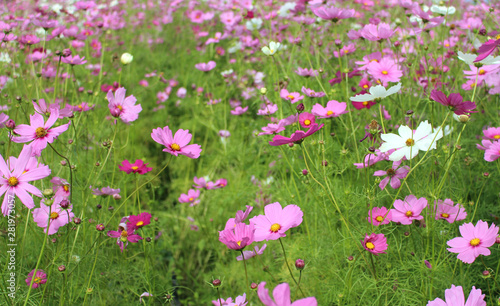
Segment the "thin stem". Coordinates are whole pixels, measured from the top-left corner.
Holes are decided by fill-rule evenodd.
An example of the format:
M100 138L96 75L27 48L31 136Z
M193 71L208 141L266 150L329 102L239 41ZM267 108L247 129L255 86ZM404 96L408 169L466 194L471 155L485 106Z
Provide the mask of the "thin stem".
M247 270L246 261L244 256L243 251L241 248L240 250L242 257L242 258L244 265L246 280L246 288L249 288L250 287L249 284Z
M287 258L284 246L282 242L281 238L279 238L279 241L281 245L284 256L285 263L289 271L290 275L295 283L302 294L304 297L305 295L302 290L295 278L288 264Z
M72 193L73 186L72 171L71 164L68 158L59 153L52 145L53 144L48 143L48 144L56 154L60 156L61 158L65 159L68 164L70 175L70 184L69 188L70 196L70 203L74 203L72 201L73 191Z

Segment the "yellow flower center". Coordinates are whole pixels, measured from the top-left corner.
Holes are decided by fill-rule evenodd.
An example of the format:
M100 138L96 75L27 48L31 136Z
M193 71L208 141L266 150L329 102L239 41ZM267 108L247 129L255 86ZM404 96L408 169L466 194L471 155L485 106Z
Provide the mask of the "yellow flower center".
M33 283L35 283L39 284L42 280L40 277L35 277L33 281Z
M175 151L180 151L180 149L181 149L179 145L175 143L174 142L171 146L171 149Z
M327 111L327 114L328 116L334 114L334 112L332 111Z
M121 112L123 109L121 105L118 105L117 107Z
M286 97L292 100L294 99L294 96L290 95L289 95Z
M483 75L487 72L483 69L480 69L478 74L481 75Z
M496 139L500 139L500 135L496 135L492 138Z
M450 44L446 43L445 46L446 47L450 47Z
M497 34L495 38L498 39L500 39L500 34Z
M311 121L307 119L304 121L304 125L308 126L309 125L311 124Z
M276 223L272 225L270 230L275 233L279 231L281 228L282 227L278 224Z
M131 169L134 170L138 170L139 167L137 166L132 166Z
M476 87L476 83L473 83L469 86L472 88Z
M387 75L388 73L388 71L384 70L383 69L382 74Z
M193 196L192 198L191 196L189 199L190 202L194 200Z
M123 230L120 235L121 236L120 239L121 241L126 242L128 239L127 240L128 234L126 230Z
M471 240L470 243L471 246L476 246L480 244L480 240L479 238L475 238Z
M274 53L274 49L270 49L270 54L273 54Z
M368 101L366 101L364 102L361 103L365 106L368 105Z
M345 54L349 53L349 50L345 49L347 50L344 50L344 52Z
M8 180L8 184L13 187L17 185L18 185L19 182L17 178L15 177L10 177Z
M137 225L139 227L144 225L144 222L142 221L140 221L136 223L136 227Z
M60 215L56 212L52 212L50 215L50 219L51 219L53 220L58 218L59 216Z
M412 211L408 211L404 214L408 217L410 217L414 214L413 213Z
M83 109L83 106L82 105L78 105L79 110L80 109Z
M362 86L364 87L362 88L367 89L368 87L368 85L366 84Z
M69 185L63 185L63 187L64 191L68 192L69 190Z
M442 213L441 216L441 217L446 218L450 217L448 216L450 215L446 213Z
M241 246L241 242L243 241L237 241L238 246Z
M365 245L368 249L373 250L375 247L375 245L371 242L367 242Z
M385 219L381 216L377 216L375 219L376 221L381 222Z
M47 131L42 127L38 127L36 130L36 134L37 138L41 138L47 135Z
M414 141L414 140L410 138L406 140L406 146L413 146L415 142Z

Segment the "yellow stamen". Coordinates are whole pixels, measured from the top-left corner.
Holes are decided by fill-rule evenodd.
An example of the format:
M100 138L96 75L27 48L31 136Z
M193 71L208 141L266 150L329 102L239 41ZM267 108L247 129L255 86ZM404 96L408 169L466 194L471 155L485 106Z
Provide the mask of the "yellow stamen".
M42 138L47 135L47 130L46 130L42 127L38 127L35 132L37 137L38 138Z
M8 180L8 184L13 187L17 185L18 185L19 182L17 178L15 177L10 177Z
M388 71L384 70L383 69L382 74L387 75L388 73Z
M134 170L138 170L139 167L137 166L132 166L131 169Z
M50 215L50 219L51 219L53 220L58 218L59 216L60 215L56 212L52 212Z
M335 113L332 111L327 111L327 115L329 116Z
M492 138L496 139L500 139L500 135L496 135Z
M144 222L142 221L140 221L135 224L137 225L135 226L140 227L144 225Z
M483 69L480 69L478 73L479 75L483 75L487 72Z
M471 246L475 246L479 245L481 241L480 240L479 238L475 238L471 240L470 243Z
M382 222L384 219L382 216L378 216L374 219L378 222Z
M180 151L180 149L181 149L179 145L175 143L174 142L171 146L171 149L175 151Z
M373 250L375 247L375 245L371 242L367 242L365 245L368 249Z
M311 124L311 121L307 119L304 121L304 125L308 126L309 125Z
M413 146L415 143L413 139L410 138L406 140L406 146Z
M192 198L191 196L189 199L190 202L194 200L193 196Z
M365 106L368 105L368 101L366 101L364 102L361 103Z
M286 97L292 100L296 97L293 97L295 96L289 95Z
M272 225L270 230L275 233L279 231L281 229L281 225L280 225L276 223Z
M410 217L414 214L413 213L412 211L408 211L404 214L408 217Z
M446 218L450 217L448 216L450 215L446 213L442 213L441 216L441 217Z

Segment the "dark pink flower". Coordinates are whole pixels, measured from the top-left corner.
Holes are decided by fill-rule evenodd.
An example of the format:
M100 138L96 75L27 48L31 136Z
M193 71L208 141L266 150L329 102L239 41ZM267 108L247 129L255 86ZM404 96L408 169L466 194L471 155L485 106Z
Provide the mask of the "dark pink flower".
M138 159L132 164L127 160L122 161L122 164L118 166L120 170L125 172L128 174L133 173L137 173L141 175L153 170L152 169L151 167L147 167L148 164L145 164L142 160Z
M46 283L47 281L47 274L43 271L45 270L38 269L35 275L35 269L28 274L28 276L26 280L25 280L27 285L30 286L31 283L32 288L36 289L37 288L41 285Z
M127 229L134 230L141 228L149 224L150 224L151 217L152 217L150 213L146 212L144 212L136 216L131 214L128 218Z
M460 115L468 113L473 113L476 106L475 102L467 101L463 101L463 97L457 93L452 93L447 97L443 92L436 90L432 90L430 97L430 99L435 101L445 106L448 106L450 110L454 112L456 115Z
M319 130L325 125L323 124L319 125L315 123L311 125L311 126L306 132L302 131L299 130L293 133L292 134L290 138L279 135L274 135L273 140L268 143L272 146L276 146L283 145L291 143L299 143L305 138L313 134Z
M311 127L314 123L315 125L315 117L313 114L306 112L299 114L299 122L302 127L307 129Z
M365 234L365 236L364 240L361 240L362 246L368 251L374 254L386 253L385 250L387 250L388 244L387 245L387 240L384 234L377 234L373 233L370 235Z
M200 145L196 144L187 145L191 140L192 136L188 130L179 129L172 137L172 132L167 125L163 129L159 128L153 130L151 134L152 139L158 143L163 144L166 148L162 150L171 154L175 156L182 155L195 159L199 157L202 150Z
M244 223L238 223L231 229L226 229L222 231L219 231L219 241L225 244L229 248L235 250L241 250L252 243L253 243L254 239L254 231L255 233L254 225L251 223L248 225Z

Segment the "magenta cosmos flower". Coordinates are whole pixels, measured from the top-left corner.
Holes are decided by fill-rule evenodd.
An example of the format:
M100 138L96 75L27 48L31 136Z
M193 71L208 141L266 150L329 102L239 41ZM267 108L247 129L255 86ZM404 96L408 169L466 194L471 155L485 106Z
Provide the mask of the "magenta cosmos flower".
M487 222L479 220L475 226L471 223L466 223L460 226L459 229L462 237L457 237L452 239L447 242L448 246L451 246L447 250L453 253L458 253L457 258L461 260L465 263L473 263L478 256L481 255L487 256L491 254L490 250L488 248L494 244L499 231L499 228L493 224L488 228Z
M47 281L47 276L44 270L38 269L35 275L35 269L33 269L28 275L26 281L27 286L30 286L31 283L32 288L36 289L37 288L41 285L46 283Z
M290 289L288 283L283 283L278 285L274 288L273 292L274 302L269 295L269 291L265 288L266 282L261 282L258 287L257 292L259 298L262 303L266 306L317 306L317 301L315 297L309 297L295 301L292 304L290 294Z
M379 208L377 207L373 207L373 208L369 213L369 217L367 218L370 222L371 223L376 226L382 225L390 223L392 219L392 215L391 211L384 207Z
M32 149L32 154L35 156L40 156L43 149L46 149L48 143L52 143L62 133L68 129L69 123L53 128L52 127L58 118L60 112L56 109L52 109L48 121L44 123L43 115L36 113L30 116L30 125L21 124L14 128L14 133L20 136L13 137L12 141L18 143L24 143L32 141L31 143Z
M148 164L145 164L142 160L138 159L132 164L127 160L122 161L122 164L118 166L120 170L125 172L128 174L133 173L137 173L141 175L153 170L152 169L151 167L147 167Z
M29 193L42 198L42 194L39 189L28 183L29 182L45 178L50 175L51 171L48 166L42 165L38 167L27 170L27 165L30 160L32 153L31 146L25 145L15 163L10 165L13 170L11 171L7 165L3 157L0 154L0 196L5 193L1 208L4 216L8 215L10 212L12 207L9 206L9 202L13 199L13 196L16 195L24 205L30 209L34 208L34 200L29 194Z
M289 229L301 225L303 218L303 213L297 205L289 205L283 208L279 202L277 202L266 205L264 209L265 215L259 215L252 218L249 221L255 225L255 241L272 240L276 240L287 235L284 233Z
M215 68L216 66L216 62L212 61L210 61L206 63L201 63L195 64L195 68L201 71L207 72Z
M313 106L312 109L311 113L319 118L330 118L337 117L345 113L346 113L346 108L347 106L345 102L339 102L335 100L332 100L327 102L327 106L325 107L318 103Z
M306 112L300 114L298 120L301 126L306 129L310 128L314 123L315 125L315 117L313 114Z
M283 145L291 143L299 143L303 141L303 139L313 134L319 130L325 125L323 124L319 125L316 123L310 125L312 126L305 132L300 130L293 133L290 138L279 135L274 135L273 140L268 143L272 146L276 146Z
M443 92L436 90L432 90L430 97L430 99L435 101L445 106L449 107L450 111L453 111L456 115L460 115L468 113L472 113L476 106L475 102L467 101L463 102L463 97L457 93L452 93L447 97Z
M86 63L88 63L87 62L83 56L81 59L79 55L71 56L71 55L66 57L62 57L61 61L64 63L72 65L82 65Z
M422 220L423 216L420 215L422 211L427 205L427 199L423 197L418 199L413 195L408 195L404 201L398 199L394 203L394 209L391 209L392 217L392 222L398 222L404 225L412 224L413 220Z
M200 194L200 190L189 189L187 194L181 194L178 200L181 203L190 203L190 206L194 206L198 204L200 200L196 200L199 198Z
M365 238L361 242L364 248L368 251L374 254L386 253L385 250L387 250L388 246L386 237L382 234L377 234L373 233L370 235L365 234Z
M138 119L139 113L143 110L140 104L135 105L137 99L132 95L125 97L126 89L120 86L114 93L110 90L107 94L106 98L109 102L108 107L112 116L119 118L125 123L133 122Z
M122 253L130 241L132 243L137 243L138 241L144 239L139 235L134 233L135 230L131 228L127 229L120 227L118 231L108 231L107 235L113 238L117 238L117 245L119 245Z
M237 223L234 228L226 229L222 230L224 231L219 231L219 241L225 244L229 248L235 250L241 250L247 246L254 242L254 235L255 229L253 224L248 225L244 223Z
M58 198L51 206L45 205L43 199L40 204L40 208L33 209L33 215L34 221L39 227L44 228L44 232L47 233L48 228L48 235L54 234L58 232L59 228L64 226L72 221L74 217L74 213L71 211L73 206L69 205L68 207L64 208L60 205L62 201L67 201L62 198Z
M196 144L187 145L191 140L192 136L188 130L179 129L172 138L172 132L167 125L164 129L158 128L153 130L151 136L153 140L165 146L166 148L162 150L176 156L180 154L195 159L199 157L202 150L200 145Z
M342 19L352 18L355 14L355 10L353 9L345 9L334 7L330 7L322 6L320 7L312 10L315 15L323 19L327 20L331 20L335 23Z
M454 205L454 202L450 199L445 199L444 201L442 200L435 201L435 209L436 213L435 218L436 220L443 219L450 223L450 224L456 221L464 220L467 215L464 208L460 204Z
M466 302L465 303L465 299L463 289L461 286L452 285L450 289L445 289L445 301L439 298L436 299L427 303L427 306L484 306L488 305L484 302L485 294L482 294L481 289L477 289L473 286L471 291Z
M127 228L131 230L135 230L143 227L150 224L151 218L151 214L147 212L144 212L136 216L134 215L129 216L128 219Z
M382 179L379 186L382 191L387 185L390 181L390 185L393 189L397 189L402 185L400 180L405 178L410 170L409 166L405 166L398 168L403 161L398 161L393 163L392 167L387 170L381 170L375 171L374 176L387 176L383 179Z
M303 96L298 92L290 92L286 89L282 89L280 92L280 97L291 102L293 104L305 98Z

